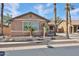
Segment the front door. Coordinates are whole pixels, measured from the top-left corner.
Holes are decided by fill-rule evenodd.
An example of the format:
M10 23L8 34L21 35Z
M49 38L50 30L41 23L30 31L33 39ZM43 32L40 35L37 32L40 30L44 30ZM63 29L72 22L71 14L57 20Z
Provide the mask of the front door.
M76 27L78 26L74 26L74 32L78 31L77 30Z
M48 27L51 29L49 30L53 30L54 27L52 26Z

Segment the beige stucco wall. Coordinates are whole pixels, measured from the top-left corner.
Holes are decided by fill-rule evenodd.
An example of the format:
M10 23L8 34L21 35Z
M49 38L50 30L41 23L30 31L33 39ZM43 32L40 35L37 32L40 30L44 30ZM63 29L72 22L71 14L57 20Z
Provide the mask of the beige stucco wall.
M65 34L66 31L66 22L64 20L58 27L63 29ZM68 32L69 30L70 24L68 24Z
M27 31L25 32L25 31L22 31L22 22L29 20L28 21L35 21L35 22L38 21L40 25L40 31L42 31L42 26L41 26L43 23L47 24L47 21L45 19L43 19L40 17L32 14L28 14L28 15L26 15L13 19L13 21L11 22L11 35L15 35L16 34L16 35L29 35L29 32L28 32ZM14 32L13 32L13 29L14 29ZM31 16L31 17L30 17ZM17 30L17 31L16 30ZM15 32L16 31L16 32Z
M42 18L32 14L28 14L30 15L25 15L18 18L14 19L13 20L11 23L11 29L15 28L19 28L17 29L21 31L22 29L22 22L25 21L37 21L41 24L39 25L42 26L40 25L44 23L47 24L47 22L44 18L43 20ZM32 15L32 17L29 16ZM40 28L41 28L41 27L40 26Z

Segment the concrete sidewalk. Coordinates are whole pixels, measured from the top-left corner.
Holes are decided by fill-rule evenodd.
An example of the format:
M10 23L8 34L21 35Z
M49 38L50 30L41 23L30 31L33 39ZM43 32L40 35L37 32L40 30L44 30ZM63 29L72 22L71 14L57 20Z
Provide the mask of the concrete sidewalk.
M39 42L40 42L40 43L44 41L38 40L36 41L31 41L19 42L0 42L0 46L2 44L20 44L29 43L36 42L34 43ZM52 42L68 42L71 41L69 42L74 41L79 42L79 39L64 39L62 40L49 40ZM46 40L45 39L45 41L46 41Z
M44 48L48 48L47 45L37 45L35 46L26 46L14 47L2 48L0 48L0 51L7 51L18 50L31 49L35 49ZM54 44L52 45L53 44L49 45L55 48L58 47L62 47L75 46L79 46L79 43L74 43L76 44Z
M0 45L5 46L0 48L0 51L10 51L10 50L23 50L23 49L38 49L38 48L47 48L47 45L44 43L43 44L37 44L36 42L38 42L38 41L34 41L34 42L0 42ZM51 46L53 46L53 47L67 47L67 46L79 46L79 40L78 39L73 39L73 40L69 39L68 40L52 40L52 44L51 43L49 43ZM27 45L31 43L31 45ZM63 42L66 42L66 43L63 43ZM35 43L35 44L32 44L32 43ZM39 41L40 43L41 41ZM67 43L68 41L69 43ZM8 45L6 46L6 45ZM7 47L7 46L9 46ZM14 46L13 45L14 45Z

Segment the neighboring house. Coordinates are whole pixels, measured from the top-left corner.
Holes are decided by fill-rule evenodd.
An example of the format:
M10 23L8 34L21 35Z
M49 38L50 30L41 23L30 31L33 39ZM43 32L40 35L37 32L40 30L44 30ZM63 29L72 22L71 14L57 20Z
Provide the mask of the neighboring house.
M72 20L71 24L71 28L70 26L70 22L68 25L68 30L70 34L70 32L74 33L78 33L79 31L79 20ZM59 26L59 28L62 28L63 32L66 32L66 21L63 21Z
M53 31L54 31L55 26L55 22L53 21L51 21L47 24L49 25L49 29ZM62 19L58 24L57 22L57 32L62 32L60 33L64 32L62 28L58 28L62 26L58 26L60 25L64 22L63 21Z
M49 21L49 20L43 17L36 14L32 12L27 12L29 13L26 13L11 19L11 36L26 36L27 34L27 37L30 33L30 31L28 29L29 26L33 27L34 31L33 32L34 34L38 34L42 35L43 34L42 30L43 32L43 24L47 25Z
M79 31L79 20L72 20L71 25L71 27L69 22L68 24L68 32L71 33L71 32L74 33L78 33ZM57 32L63 33L66 33L66 21L64 20L58 25ZM53 30L54 30L54 24L56 24L52 21L48 23L50 29Z
M55 25L54 21L50 21L48 24L50 30L54 30L54 25Z

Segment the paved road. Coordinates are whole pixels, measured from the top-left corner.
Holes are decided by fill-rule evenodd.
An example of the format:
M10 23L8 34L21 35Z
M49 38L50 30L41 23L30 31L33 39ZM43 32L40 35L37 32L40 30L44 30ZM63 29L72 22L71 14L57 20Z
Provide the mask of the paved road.
M2 36L0 36L0 43L3 39Z
M6 51L6 56L79 56L79 46L74 46L76 47L69 47L55 48L44 48L36 49L22 50L10 51Z

